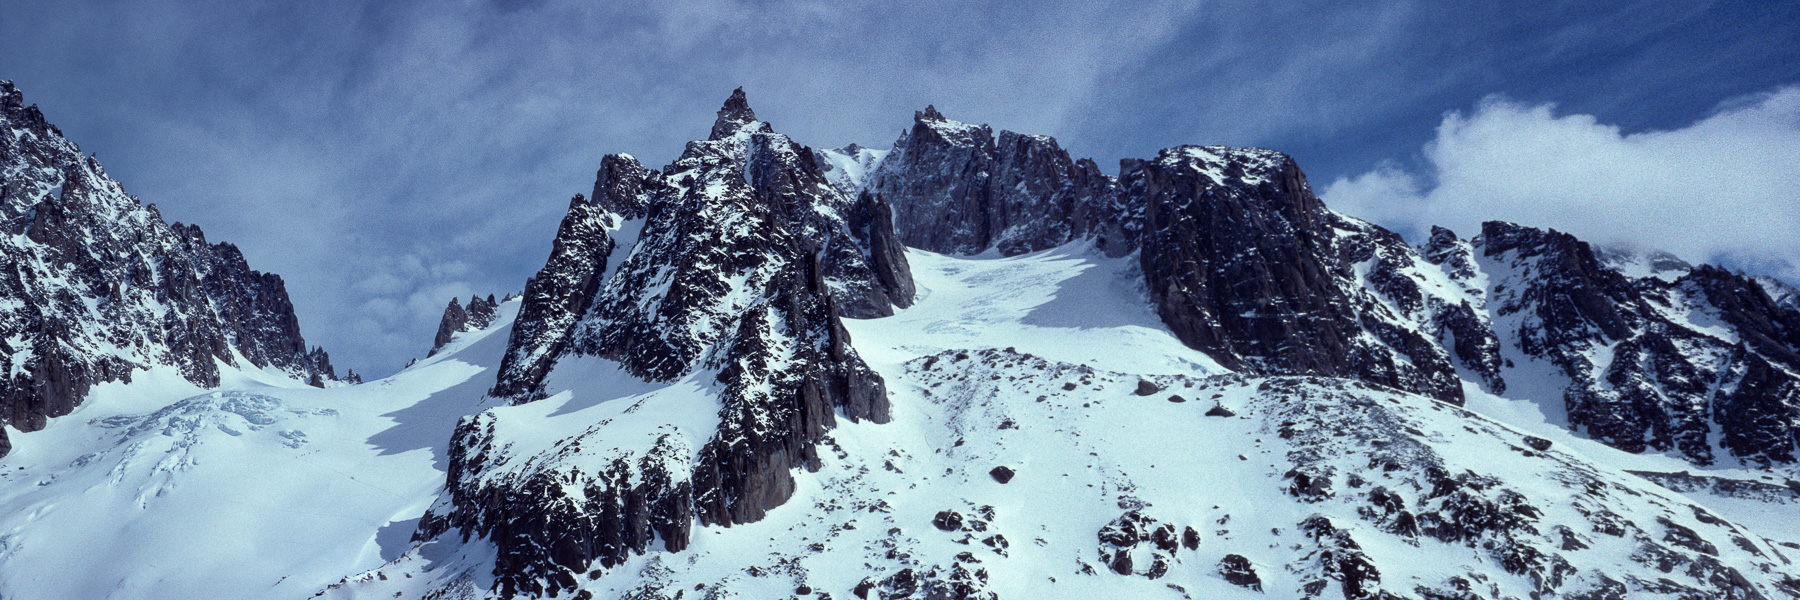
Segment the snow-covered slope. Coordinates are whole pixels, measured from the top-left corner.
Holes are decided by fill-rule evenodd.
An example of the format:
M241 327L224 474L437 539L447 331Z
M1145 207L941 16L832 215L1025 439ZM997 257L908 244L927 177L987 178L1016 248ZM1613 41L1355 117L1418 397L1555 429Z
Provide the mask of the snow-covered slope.
M795 496L756 523L698 528L681 552L654 550L579 576L559 597L606 598L944 598L1114 597L1173 598L1375 598L1527 597L1551 589L1566 597L1732 597L1783 597L1796 591L1793 541L1724 520L1721 512L1607 465L1625 453L1580 439L1538 437L1442 402L1346 380L1321 378L1248 378L1230 374L1162 328L1135 285L1134 263L1088 251L1062 249L1002 259L957 258L916 251L909 256L920 288L919 302L893 317L848 323L858 349L890 385L891 423L840 423L826 440L818 472L796 474ZM701 380L648 385L594 364L584 390L505 410L529 412L501 417L531 430L506 434L530 457L565 439L559 460L603 465L616 447L661 444L660 428L687 429L709 409ZM327 589L326 598L482 597L492 583L494 548L481 538L439 537L381 567ZM596 423L630 437L583 435Z
M0 598L59 600L111 598L307 598L344 575L380 565L404 552L422 514L442 487L449 437L459 417L480 410L518 303L509 301L489 328L458 334L436 354L387 379L356 386L309 387L276 372L251 371L222 365L220 387L201 389L170 368L153 369L126 383L97 385L89 401L39 432L21 436L0 470Z

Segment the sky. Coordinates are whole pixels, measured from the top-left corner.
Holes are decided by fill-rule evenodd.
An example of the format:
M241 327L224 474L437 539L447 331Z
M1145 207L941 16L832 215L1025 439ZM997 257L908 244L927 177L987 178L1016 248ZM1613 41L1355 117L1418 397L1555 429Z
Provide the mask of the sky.
M542 266L569 197L590 191L601 155L626 151L655 166L672 160L688 140L705 138L718 105L741 85L760 118L808 145L889 147L917 110L933 103L950 118L1056 137L1072 152L1107 164L1187 143L1270 147L1293 154L1327 204L1416 238L1433 223L1473 236L1480 221L1498 219L1561 229L1598 243L1648 249L1797 279L1800 238L1800 2L1322 2L879 2L682 1L650 3L560 0L104 2L0 0L0 79L12 79L46 116L143 201L241 247L254 268L283 275L309 341L329 349L337 366L380 377L426 351L450 297L515 292Z

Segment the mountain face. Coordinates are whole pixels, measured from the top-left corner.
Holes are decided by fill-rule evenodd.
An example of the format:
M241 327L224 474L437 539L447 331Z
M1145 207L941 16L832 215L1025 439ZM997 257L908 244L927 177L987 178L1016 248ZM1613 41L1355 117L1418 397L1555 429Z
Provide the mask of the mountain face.
M1057 233L1042 244L997 243L995 213L1030 204L993 192L995 173L1016 173L997 164L1037 164L1024 172L1061 173L1069 161L1060 151L1039 153L1037 162L1015 158L983 128L958 123L928 109L878 166L865 187L896 201L899 239L933 251L974 255L993 247L1008 255L1083 237L1112 254L1136 249L1150 297L1165 325L1185 344L1240 372L1348 377L1461 404L1465 381L1497 395L1516 379L1587 435L1628 452L1676 452L1701 467L1725 460L1759 466L1794 463L1800 411L1799 333L1791 288L1772 280L1754 280L1710 266L1694 267L1664 252L1639 257L1597 249L1566 234L1493 221L1468 242L1440 228L1418 249L1393 232L1325 209L1292 159L1268 150L1189 146L1164 150L1153 160L1126 159L1117 180L1086 187L1053 184L1084 179L1049 176L1047 190L1032 197L1074 209L1032 208Z
M1096 164L1089 159L1072 160L1053 138L1002 131L996 140L990 128L948 120L931 106L914 116L914 123L868 177L866 189L894 206L902 245L941 253L974 254L993 248L1006 256L1047 249L1106 230L1118 216L1109 212L1116 191L1114 180L1101 174Z
M649 444L604 455L602 466L569 457L583 444L602 445L639 432L596 429L557 443L558 447L521 464L509 464L512 443L500 412L484 413L460 425L452 443L448 498L425 517L418 536L425 540L455 530L493 540L499 551L495 569L501 593L554 594L577 587L575 578L596 563L608 567L655 542L673 552L688 546L692 523L726 525L754 522L794 494L793 468L818 469L818 444L840 413L849 420L889 420L884 382L852 350L839 313L878 316L910 301L910 278L888 230L869 226L887 224L886 209L866 197L851 200L826 180L814 154L756 119L739 89L720 111L709 140L691 143L681 157L658 173L648 172L627 156L607 157L590 202L577 196L560 230L550 262L528 285L495 393L525 404L555 393L541 376L557 362L592 357L615 363L625 375L650 382L683 382L701 386L717 422L660 432ZM616 236L636 239L628 253L621 253ZM554 490L581 490L580 497L566 497Z
M1488 222L1477 242L1491 282L1490 300L1504 330L1522 355L1547 364L1568 381L1562 392L1571 425L1608 444L1634 453L1649 450L1678 452L1699 466L1732 459L1760 466L1794 463L1800 393L1800 312L1782 306L1755 281L1712 266L1684 269L1671 279L1654 276L1633 278L1605 265L1591 246L1563 233Z
M229 243L208 243L198 226L165 223L153 205L142 205L45 119L35 105L24 106L22 93L9 81L0 81L0 227L6 228L0 247L7 268L0 275L0 410L0 422L27 433L44 428L49 419L70 413L97 383L130 381L134 372L161 366L172 367L194 385L218 386L220 364L276 369L319 386L336 379L325 351L306 347L281 277L251 270L240 251ZM0 429L0 457L11 446Z
M1800 598L1790 541L1757 534L1675 494L1777 485L1727 478L1714 486L1660 471L1623 472L1561 449L1563 443L1611 456L1658 451L1695 466L1731 463L1783 473L1793 462L1793 312L1755 281L1711 267L1597 251L1565 234L1494 222L1471 240L1439 228L1417 248L1392 231L1328 210L1291 157L1264 149L1182 146L1123 163L1116 178L1069 157L1053 140L954 122L928 107L891 150L803 148L757 118L739 89L720 110L708 140L692 142L673 164L653 172L626 154L604 158L591 196L573 199L544 269L529 281L491 397L505 403L462 420L450 445L445 491L423 518L408 555L325 590L339 597L748 597L969 598L1090 596L1373 598ZM1492 408L1512 396L1547 409L1571 426L1550 438L1521 433L1460 406L1475 400Z
M740 89L719 110L708 135L656 170L623 153L602 158L590 193L573 196L542 267L516 298L451 300L428 357L370 386L324 386L330 364L300 342L278 278L249 271L235 249L154 217L11 95L4 190L16 261L4 319L11 390L66 391L150 368L159 379L101 388L82 420L51 420L0 469L0 597L137 597L991 600L1040 597L1579 600L1800 598L1799 473L1800 316L1792 287L1666 256L1594 247L1564 233L1493 221L1467 239L1441 227L1419 242L1327 208L1292 157L1264 149L1180 145L1107 174L1048 139L955 122L927 107L890 150L806 148L759 119ZM287 370L297 381L215 390L229 361ZM173 559L194 568L148 579L140 565Z

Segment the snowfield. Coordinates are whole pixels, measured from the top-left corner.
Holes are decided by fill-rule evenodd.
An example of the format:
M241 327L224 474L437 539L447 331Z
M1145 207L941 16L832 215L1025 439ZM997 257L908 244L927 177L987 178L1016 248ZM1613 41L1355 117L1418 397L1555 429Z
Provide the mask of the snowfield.
M168 371L139 372L130 384L104 384L71 415L53 420L47 430L12 435L17 447L0 464L0 597L11 599L186 598L306 598L348 573L373 568L404 553L418 519L444 484L444 450L457 419L479 410L518 303L506 303L493 327L461 335L443 352L389 378L361 385L319 389L276 375L223 368L227 379L218 390L199 389Z

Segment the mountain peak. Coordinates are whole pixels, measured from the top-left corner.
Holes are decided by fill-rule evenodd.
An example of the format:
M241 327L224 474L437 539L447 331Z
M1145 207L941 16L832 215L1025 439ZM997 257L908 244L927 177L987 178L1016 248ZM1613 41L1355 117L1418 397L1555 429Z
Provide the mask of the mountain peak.
M747 125L758 122L754 112L748 104L747 99L742 87L737 87L725 102L717 114L717 118L709 136L709 140L718 140L735 134ZM765 123L761 129L767 131L768 127Z
M948 119L936 109L934 105L928 105L924 111L915 114L915 121L945 121Z

